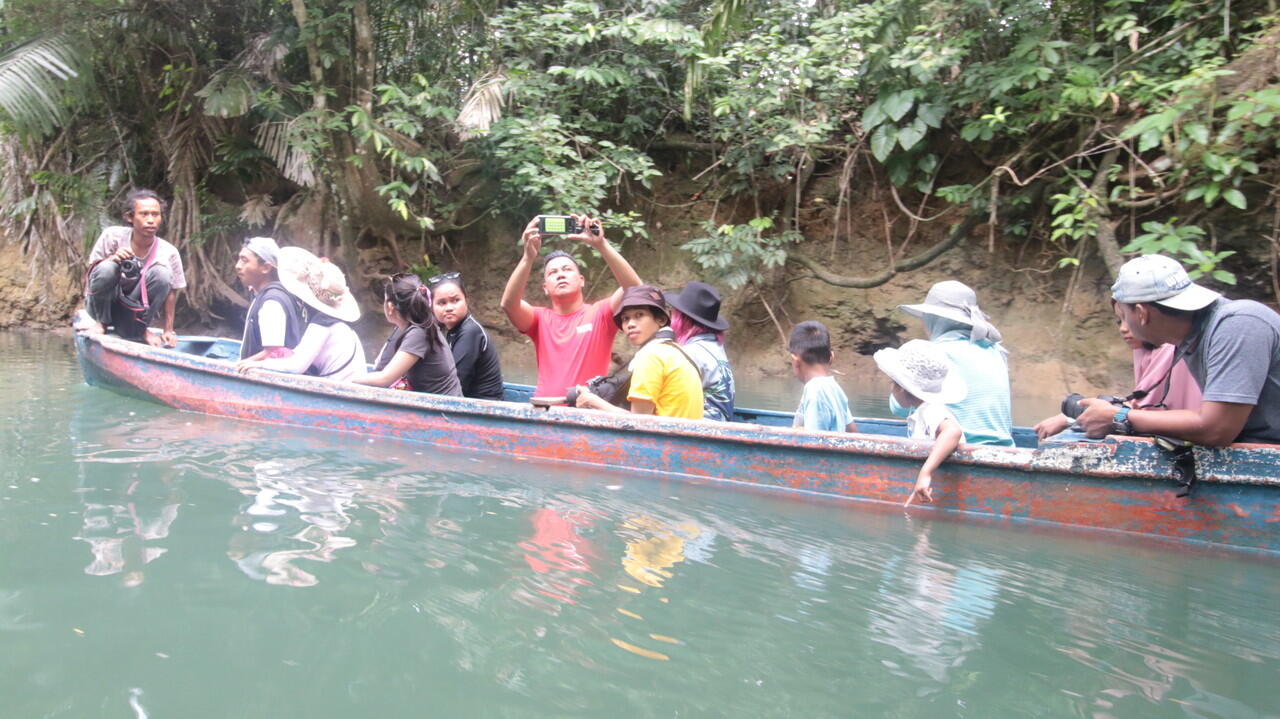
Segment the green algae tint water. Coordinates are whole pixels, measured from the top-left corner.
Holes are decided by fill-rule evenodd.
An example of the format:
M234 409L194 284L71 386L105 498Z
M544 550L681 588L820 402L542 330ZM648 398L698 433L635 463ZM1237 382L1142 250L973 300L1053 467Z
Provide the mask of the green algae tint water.
M1280 714L1280 562L1095 534L1042 534L899 510L546 464L184 414L84 386L66 337L10 332L0 342L0 717L298 717L518 716L1262 717Z

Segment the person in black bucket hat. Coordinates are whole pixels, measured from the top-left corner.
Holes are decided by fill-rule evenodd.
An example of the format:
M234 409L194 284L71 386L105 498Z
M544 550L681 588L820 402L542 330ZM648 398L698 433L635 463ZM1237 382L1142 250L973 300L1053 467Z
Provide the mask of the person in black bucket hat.
M736 388L731 367L724 350L724 333L730 324L720 316L721 296L712 286L695 281L687 284L678 292L665 292L664 296L671 309L671 327L677 341L698 368L702 379L704 418L725 421L733 419Z

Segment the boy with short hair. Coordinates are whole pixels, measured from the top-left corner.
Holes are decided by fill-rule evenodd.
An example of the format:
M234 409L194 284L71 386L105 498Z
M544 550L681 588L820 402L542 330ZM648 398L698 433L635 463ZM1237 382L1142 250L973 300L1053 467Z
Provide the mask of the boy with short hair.
M830 365L833 358L828 330L820 322L806 321L795 325L790 336L788 346L795 375L804 385L802 397L794 416L793 426L811 431L857 432L856 427L849 409L847 397L831 375Z
M932 503L931 481L933 472L965 439L963 431L947 405L962 401L967 393L966 384L939 348L925 340L911 340L898 349L886 348L874 353L875 364L892 380L892 396L899 405L912 410L907 420L908 436L913 439L926 439L934 442L929 454L919 471L916 483L904 506L908 506L917 498Z

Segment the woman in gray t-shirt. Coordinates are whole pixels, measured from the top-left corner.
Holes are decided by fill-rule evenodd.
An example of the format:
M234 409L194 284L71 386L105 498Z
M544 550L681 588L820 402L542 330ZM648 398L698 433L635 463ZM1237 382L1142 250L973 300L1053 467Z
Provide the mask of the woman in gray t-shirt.
M385 387L395 387L434 394L462 396L462 391L451 352L440 330L431 307L430 292L415 274L399 273L390 277L384 284L384 316L395 328L379 354L374 371L355 377L352 381L361 384Z

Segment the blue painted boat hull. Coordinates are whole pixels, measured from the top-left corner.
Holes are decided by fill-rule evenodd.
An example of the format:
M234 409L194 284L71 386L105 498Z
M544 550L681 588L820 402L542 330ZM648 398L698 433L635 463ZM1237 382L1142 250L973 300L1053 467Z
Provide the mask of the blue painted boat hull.
M726 482L870 502L902 504L911 491L918 468L928 453L928 443L903 438L902 422L859 419L860 433L809 433L776 426L790 420L785 413L743 411L758 424L627 416L564 408L541 409L524 402L495 402L412 393L260 371L238 376L233 367L239 344L227 339L188 337L174 350L157 349L108 336L76 336L77 353L88 384L188 411L232 418L398 439L452 449L488 452L531 459L597 465L698 480ZM910 511L939 512L1033 526L1092 529L1230 548L1280 559L1280 448L1261 444L1195 450L1199 479L1190 497L1179 497L1172 461L1147 438L1118 437L1099 442L1008 448L964 446L935 474L935 502ZM528 388L513 387L508 396L519 398ZM1019 442L1030 443L1025 429Z

